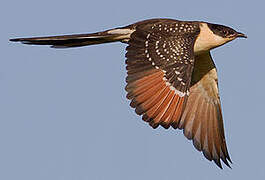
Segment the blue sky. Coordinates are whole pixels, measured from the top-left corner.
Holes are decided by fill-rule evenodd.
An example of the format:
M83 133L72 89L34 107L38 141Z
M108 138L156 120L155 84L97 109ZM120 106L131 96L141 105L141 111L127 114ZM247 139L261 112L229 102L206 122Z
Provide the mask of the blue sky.
M204 179L265 179L264 153L265 149L264 138L264 105L265 95L264 74L265 57L264 40L265 24L264 1L171 1L165 0L160 2L135 0L131 1L54 1L50 0L42 1L31 0L17 1L3 1L0 10L1 19L0 38L1 53L0 67L0 179L11 180L45 180L49 179L64 180L79 180L92 179L96 180L141 179ZM218 69L220 93L222 102L225 130L228 148L233 162L232 170L225 167L222 171L213 163L206 160L183 135L180 130L158 128L154 130L141 120L130 107L124 90L126 73L125 66L125 44L118 43L71 49L52 49L47 47L29 46L8 42L8 38L94 32L125 25L141 20L159 17L172 18L182 20L199 20L227 25L248 35L248 39L238 39L211 52Z

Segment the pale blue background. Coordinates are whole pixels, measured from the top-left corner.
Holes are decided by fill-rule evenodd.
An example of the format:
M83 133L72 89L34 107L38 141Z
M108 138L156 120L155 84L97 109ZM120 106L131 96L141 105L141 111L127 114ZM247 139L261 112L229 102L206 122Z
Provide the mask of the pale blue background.
M6 0L1 2L0 11L0 45L1 49L0 68L0 180L130 180L143 179L162 180L178 179L185 180L200 179L204 180L239 179L265 179L264 134L265 119L264 114L265 87L264 82L265 49L264 45L265 25L264 1L202 1L166 0L160 1L126 0L112 1L97 0L69 1ZM183 135L180 130L158 128L154 130L141 120L129 106L125 91L125 44L118 43L72 49L58 50L45 47L29 46L8 42L8 38L31 36L94 32L128 24L141 20L156 17L165 17L186 20L202 20L227 25L247 34L249 38L236 40L212 52L219 71L219 82L228 148L233 161L232 170L226 167L222 170L204 158Z

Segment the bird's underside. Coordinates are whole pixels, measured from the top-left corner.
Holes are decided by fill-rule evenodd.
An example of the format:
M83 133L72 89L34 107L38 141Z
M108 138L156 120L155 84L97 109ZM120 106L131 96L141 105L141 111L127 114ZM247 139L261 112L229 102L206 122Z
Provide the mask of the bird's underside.
M218 89L217 74L215 66L209 51L194 53L194 45L201 31L199 22L180 21L167 19L153 19L136 23L125 27L117 28L97 33L89 34L71 35L47 37L25 38L11 39L11 41L20 41L27 44L48 45L57 48L75 47L119 41L123 42L128 44L126 56L126 67L128 75L126 79L127 85L125 89L128 93L127 98L131 100L130 104L135 110L138 115L142 115L142 119L150 124L154 129L160 125L166 128L183 129L184 134L187 138L192 140L197 150L202 151L204 155L208 160L213 161L222 169L220 158L228 167L231 160L227 150L224 132L220 101Z

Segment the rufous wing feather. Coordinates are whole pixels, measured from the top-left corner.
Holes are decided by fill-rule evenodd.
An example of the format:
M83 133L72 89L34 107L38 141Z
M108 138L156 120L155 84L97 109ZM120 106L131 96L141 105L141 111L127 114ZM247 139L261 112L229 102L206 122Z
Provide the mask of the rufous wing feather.
M178 35L178 39L176 39L176 34L169 30L176 27L176 21L167 21L166 27L162 28L165 24L159 20L157 21L153 21L153 24L147 23L143 23L137 26L135 32L132 33L128 44L126 56L127 58L126 62L127 76L126 80L128 84L125 89L128 93L127 98L131 100L130 104L135 110L138 115L142 115L142 119L150 124L153 128L157 128L160 125L166 128L172 127L177 128L179 123L180 118L184 109L187 97L188 97L187 93L190 83L194 60L192 49L195 36L187 36L183 33Z

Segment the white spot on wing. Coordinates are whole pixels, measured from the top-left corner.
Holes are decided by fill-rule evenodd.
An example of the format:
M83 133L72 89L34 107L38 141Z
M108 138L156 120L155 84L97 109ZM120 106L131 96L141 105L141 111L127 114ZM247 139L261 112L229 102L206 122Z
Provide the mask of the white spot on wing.
M149 33L146 38L148 39L150 37L150 33Z
M175 71L175 72L178 76L180 73L179 71Z
M173 86L169 83L166 77L163 77L164 82L165 80L166 86L169 86L170 90L174 91L175 93L176 94L180 96L180 97L184 97L186 95L185 91L184 93L178 90Z

